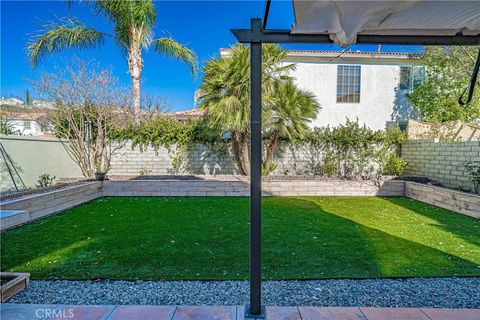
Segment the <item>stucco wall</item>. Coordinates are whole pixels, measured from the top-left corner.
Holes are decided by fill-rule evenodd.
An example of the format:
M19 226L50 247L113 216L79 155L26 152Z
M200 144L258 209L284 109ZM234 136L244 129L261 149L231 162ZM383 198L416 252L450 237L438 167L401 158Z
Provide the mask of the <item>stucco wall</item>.
M402 158L407 161L408 165L405 174L407 175L427 177L438 181L446 186L454 188L459 187L465 188L473 190L473 185L468 176L464 166L467 161L480 161L480 141L474 142L438 142L438 143L427 141L410 141L402 146L401 151Z
M62 144L58 139L37 137L21 136L1 136L0 139L7 153L10 157L23 180L27 186L33 186L36 182L41 174L47 173L58 178L71 177L81 177L81 171L73 160L69 157ZM1 167L1 189L5 190L13 187L11 180L2 157L0 160Z
M400 64L370 64L365 62L357 63L347 63L303 62L292 60L291 62L296 64L296 68L291 74L300 88L308 90L314 93L322 107L316 120L312 122L311 127L336 126L345 122L347 118L354 121L358 118L359 122L375 130L385 129L386 121L393 121L406 120L410 117L415 117L405 97L405 91L399 89L400 73ZM361 65L361 73L360 103L336 103L337 85L337 66L346 64Z

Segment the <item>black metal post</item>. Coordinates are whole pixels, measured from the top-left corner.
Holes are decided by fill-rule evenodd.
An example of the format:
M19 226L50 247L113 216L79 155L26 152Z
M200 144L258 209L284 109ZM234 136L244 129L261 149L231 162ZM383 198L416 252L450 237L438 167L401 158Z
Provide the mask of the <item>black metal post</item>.
M250 280L250 305L247 311L249 317L255 318L259 318L263 316L261 301L261 172L262 158L261 109L262 103L261 99L262 93L262 44L259 42L250 42L250 85L251 113L250 117L251 129L250 143L251 147L250 180ZM251 19L251 29L260 32L262 25L261 19Z

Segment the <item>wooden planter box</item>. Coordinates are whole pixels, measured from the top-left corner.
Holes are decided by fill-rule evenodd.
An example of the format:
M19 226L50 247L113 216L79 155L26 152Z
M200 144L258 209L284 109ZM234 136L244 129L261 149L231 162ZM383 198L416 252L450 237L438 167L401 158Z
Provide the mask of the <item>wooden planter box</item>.
M0 278L2 282L1 289L1 303L5 302L13 296L27 287L29 283L29 279L30 275L29 273L18 273L4 272L0 272Z

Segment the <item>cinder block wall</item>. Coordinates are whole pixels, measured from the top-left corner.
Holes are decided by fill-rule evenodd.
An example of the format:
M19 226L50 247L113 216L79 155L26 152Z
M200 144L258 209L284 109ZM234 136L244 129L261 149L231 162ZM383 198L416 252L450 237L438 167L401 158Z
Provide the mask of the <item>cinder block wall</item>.
M172 156L165 147L160 147L157 153L153 148L148 148L142 152L137 148L132 149L131 144L127 143L124 147L116 152L112 157L110 175L120 175L124 176L133 175L139 175L142 170L144 174L151 175L164 175L173 174ZM186 171L181 173L189 174L212 175L228 175L235 174L235 167L231 157L228 153L228 149L220 146L214 150L205 145L198 145L196 149L188 153L184 171Z
M422 176L438 181L446 186L453 188L461 187L473 190L473 184L467 174L464 166L467 161L480 161L480 141L472 142L438 142L438 143L426 141L410 141L402 146L401 151L402 158L408 162L405 175L414 176Z

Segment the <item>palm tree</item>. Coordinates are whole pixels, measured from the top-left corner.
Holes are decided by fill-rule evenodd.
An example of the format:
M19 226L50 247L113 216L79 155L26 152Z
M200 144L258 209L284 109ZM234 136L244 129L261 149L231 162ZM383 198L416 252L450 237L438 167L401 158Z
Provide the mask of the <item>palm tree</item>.
M268 174L275 168L272 165L273 156L276 150L280 137L286 140L301 139L309 128L308 124L311 120L315 119L320 108L320 106L311 92L297 88L293 81L286 81L282 82L276 81L269 100L269 108L267 108L266 125L270 136L266 145L266 156L263 164L264 174Z
M206 116L211 126L231 133L231 143L233 156L239 173L243 175L249 175L249 121L250 115L249 82L250 72L248 47L240 44L232 47L229 57L212 59L206 63L203 69L203 81L200 88L202 105L206 110ZM280 65L286 57L286 51L275 45L268 44L263 46L262 63L264 73L263 80L263 86L264 96L270 90L275 79L284 79L287 71L293 68L293 65Z
M202 107L206 109L206 116L211 126L231 133L231 143L233 156L239 173L245 175L249 175L249 128L250 106L249 83L250 71L249 48L243 45L237 45L231 48L229 57L212 59L206 63L203 69L204 77L200 88L202 103ZM271 134L270 153L267 149L267 159L271 162L277 141L280 136L292 137L302 133L307 127L307 119L314 118L318 109L318 105L312 95L296 88L288 74L296 66L284 63L288 53L277 45L268 44L263 47L262 53L263 81L262 89L265 131Z
M143 67L142 50L153 45L156 51L163 55L177 59L189 65L193 74L196 75L197 65L197 59L195 54L192 50L176 41L172 37L154 38L153 29L156 19L156 9L151 0L98 0L88 2L96 12L113 22L113 34L109 34L92 29L73 18L63 19L56 23L46 24L45 29L32 37L27 47L29 58L35 68L41 60L52 53L61 51L68 48L89 48L102 46L108 36L112 37L121 50L125 52L128 59L128 66L132 81L133 108L136 121L139 122L140 110L140 79Z

